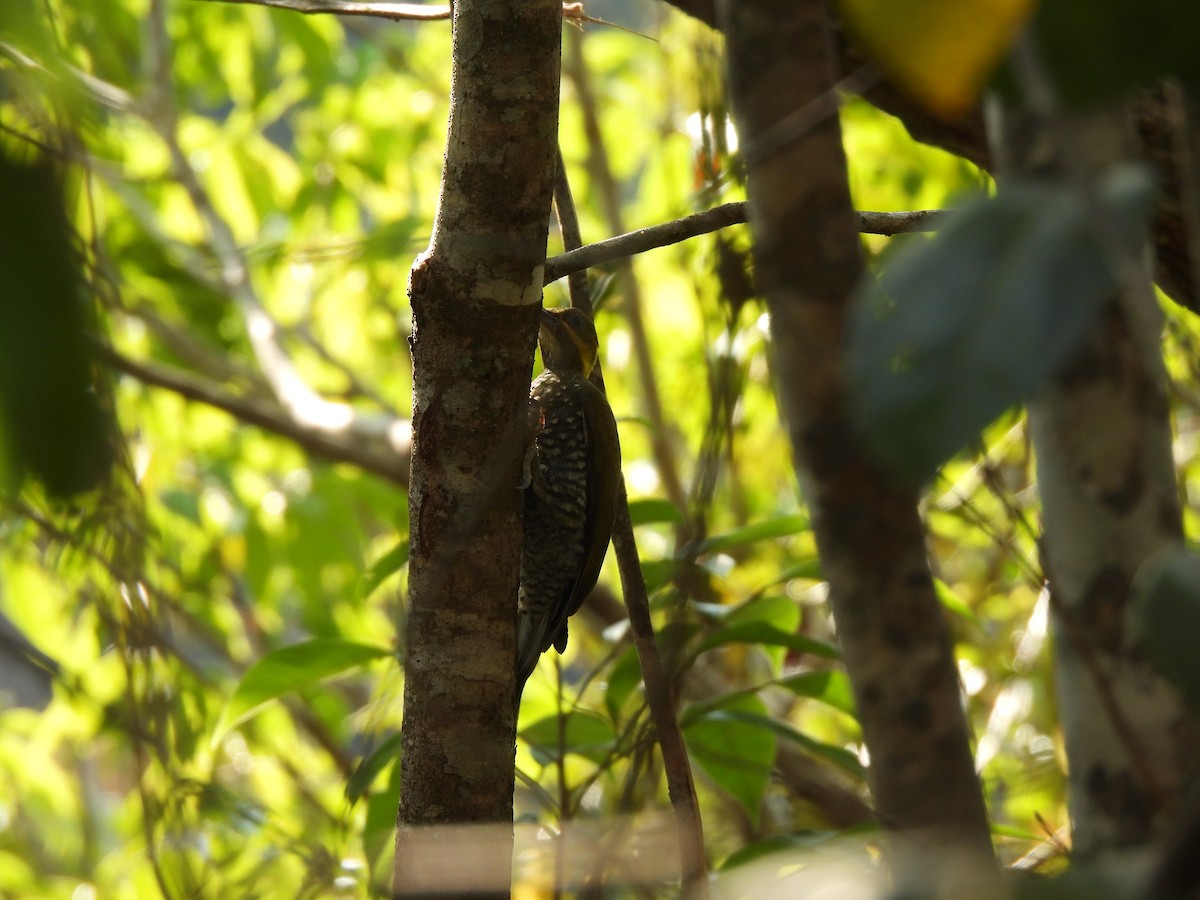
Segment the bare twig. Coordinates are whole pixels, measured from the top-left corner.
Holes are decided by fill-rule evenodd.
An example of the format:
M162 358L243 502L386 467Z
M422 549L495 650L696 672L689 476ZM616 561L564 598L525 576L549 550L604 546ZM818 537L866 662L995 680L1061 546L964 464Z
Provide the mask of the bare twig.
M649 250L667 246L730 226L747 222L748 209L745 201L728 203L700 213L634 231L568 251L546 261L545 281L549 283L579 270L632 256ZM896 212L859 211L858 215L860 233L890 236L904 233L933 231L945 210L915 210Z
M623 478L619 490L617 516L612 539L617 558L625 601L629 611L631 629L642 670L647 699L661 749L668 782L668 790L678 826L684 898L707 898L707 872L702 823L686 748L676 715L668 677L655 640L648 599L629 513ZM564 244L568 249L579 246L582 238L560 149L555 187L554 204ZM592 314L586 279L572 272L571 285L572 304Z
M290 10L304 14L327 14L370 17L396 21L427 21L450 20L452 12L452 6L397 2L357 2L353 0L203 0L203 2L222 2L246 5L256 5ZM631 33L640 34L615 23L587 15L582 2L565 2L562 7L563 18L579 24L584 22L608 26Z
M418 3L358 2L351 0L206 0L206 2L221 2L265 6L290 10L304 14L333 14L351 16L366 16L397 21L425 21L448 20L451 15L451 6L436 6Z
M678 470L675 427L665 416L643 313L640 286L632 266L627 260L617 268L622 300L621 309L628 324L633 354L639 374L642 412L650 423L649 436L652 454L666 495L678 509L686 508L686 496ZM587 146L587 165L610 232L621 233L625 231L619 190L609 159L600 123L597 104L583 56L584 34L572 29L565 37L571 51L563 54L563 73L575 85Z
M146 384L166 389L192 400L223 410L242 422L254 425L291 440L314 455L335 462L347 462L401 485L407 484L409 465L407 451L393 454L387 450L370 450L353 441L341 440L297 422L284 411L250 399L229 394L189 375L156 364L136 361L105 345L95 345L94 351L103 363ZM402 447L412 438L409 423L397 419L395 436L389 443L391 447Z
M661 662L656 645L647 592L639 561L623 478L619 488L618 506L613 538L625 601L629 612L631 629L641 666L647 701L654 721L667 775L668 792L679 828L679 843L683 869L682 897L693 900L709 897L702 822L684 740L676 717L669 678Z

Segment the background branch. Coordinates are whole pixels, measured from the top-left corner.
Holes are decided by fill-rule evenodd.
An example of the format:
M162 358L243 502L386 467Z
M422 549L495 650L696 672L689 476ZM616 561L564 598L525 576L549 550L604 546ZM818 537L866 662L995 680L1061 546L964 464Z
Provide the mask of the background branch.
M746 201L737 201L718 206L706 211L595 242L550 258L545 265L545 281L549 283L573 272L636 255L651 250L667 246L748 221L748 205ZM941 210L915 210L896 212L861 211L857 213L860 233L888 236L912 232L935 231Z
M708 881L703 826L686 746L677 717L669 679L656 643L648 596L629 512L627 492L622 477L619 489L616 518L612 540L619 568L623 593L642 673L648 703L667 776L669 798L675 813L684 897L690 900L701 900L708 896ZM555 187L554 202L564 246L570 249L580 246L582 240L569 184L560 149ZM585 277L571 276L571 304L593 315ZM598 364L593 374L603 392L603 377Z
M314 455L332 462L349 463L404 486L408 481L411 428L407 420L396 420L395 433L385 446L381 441L377 449L362 446L362 442L345 441L320 430L305 427L277 406L269 406L263 402L230 394L185 373L151 363L134 361L108 345L96 344L93 351L104 364L135 379L144 384L169 390L181 396L226 412L241 422L257 426L292 441ZM399 447L400 453L390 452Z

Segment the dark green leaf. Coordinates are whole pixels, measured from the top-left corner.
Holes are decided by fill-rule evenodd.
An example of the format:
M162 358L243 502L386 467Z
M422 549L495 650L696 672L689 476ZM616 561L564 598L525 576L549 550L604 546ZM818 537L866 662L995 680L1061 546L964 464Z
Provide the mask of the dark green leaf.
M1135 88L1148 88L1166 77L1177 76L1194 86L1200 84L1200 4L1175 0L1090 0L1086 4L1070 0L1048 0L1040 4L1033 24L1041 56L1062 98L1074 106L1095 105Z
M856 716L856 709L849 680L844 671L833 669L802 673L782 679L778 683L796 695L821 701L849 715Z
M1142 246L1153 196L1152 180L1142 168L1124 167L1112 171L1098 187L1094 212L1075 189L1049 182L1012 182L993 198L974 199L947 216L935 237L911 244L888 260L879 276L864 281L854 308L848 355L848 374L854 418L878 457L900 477L914 484L926 479L1006 409L1022 401L1065 361L1116 286L1111 263L1095 237L1097 218L1109 223L1124 252L1134 252Z
M394 547L379 558L363 576L360 585L360 597L365 598L370 596L387 578L401 570L407 563L409 555L409 542L406 538L399 541Z
M740 848L728 856L718 868L723 872L752 862L775 853L798 850L804 851L818 847L839 836L841 832L831 831L804 831L788 834L771 836L751 843Z
M659 560L642 560L640 565L647 592L651 595L667 584L673 576L677 563L669 558Z
M543 765L559 760L563 753L573 753L597 763L603 762L611 749L615 738L612 724L600 716L580 711L574 711L563 716L553 715L542 719L522 730L520 734L529 744L535 758Z
M394 834L399 801L402 766L398 759L396 764L392 769L388 782L387 789L372 794L367 803L367 810L363 836L363 849L373 872L380 867L380 861L384 854L394 847ZM383 867L389 872L391 867Z
M676 506L668 500L657 498L648 498L629 501L629 511L632 524L636 526L657 523L679 523L682 519L682 515Z
M345 790L346 799L353 805L371 785L379 773L388 765L400 757L401 734L397 732L384 740L369 754L361 760L348 781Z
M701 644L699 652L703 652L728 643L757 643L772 646L782 646L797 652L833 659L839 658L840 654L835 646L819 640L795 633L784 632L765 622L753 621L725 626L708 635Z
M737 721L763 729L797 744L815 756L820 757L865 780L866 772L857 756L848 750L819 741L804 734L788 723L774 719L769 716L734 708L728 708L708 714L712 716L719 715L728 720Z
M1138 628L1150 659L1163 673L1180 687L1194 706L1200 706L1200 656L1196 649L1197 638L1200 634L1200 559L1181 549L1154 563L1138 578L1137 597Z
M723 552L732 549L742 547L768 539L788 536L802 532L809 528L809 520L806 515L794 514L764 520L717 535L712 536L701 542L699 553Z
M605 694L606 707L614 723L620 722L621 711L626 701L642 682L640 663L635 648L630 647L621 656L613 667L610 673Z
M739 802L756 826L759 819L761 803L775 758L777 741L772 733L757 726L756 717L767 718L765 704L756 696L740 696L725 708L708 711L685 726L684 734L690 753L704 770Z
M36 475L52 495L69 496L95 487L106 478L113 459L113 425L93 382L91 341L94 329L82 294L78 257L72 246L64 201L54 167L47 162L30 164L11 158L0 145L0 270L3 274L3 288L0 292L0 487L17 488L26 472Z
M392 651L386 648L355 643L339 639L314 639L278 649L262 657L247 670L221 714L211 742L215 747L228 731L250 718L264 706L287 692L315 684L325 679L363 665L371 661L392 656Z

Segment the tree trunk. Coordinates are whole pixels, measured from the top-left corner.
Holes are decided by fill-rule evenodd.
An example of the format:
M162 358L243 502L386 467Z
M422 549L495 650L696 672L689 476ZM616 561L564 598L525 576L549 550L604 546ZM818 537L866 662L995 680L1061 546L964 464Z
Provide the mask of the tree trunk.
M1174 467L1166 376L1161 357L1162 316L1153 295L1148 254L1124 262L1129 275L1077 352L1029 406L1030 428L1036 458L1045 532L1040 552L1050 588L1058 699L1069 764L1068 788L1075 858L1084 860L1161 839L1175 800L1195 768L1200 725L1175 686L1153 669L1133 632L1131 608L1134 576L1146 562L1183 544L1182 518ZM1003 114L996 156L1009 174L1065 172L1084 180L1133 155L1133 115L1128 107L1094 114L1066 116L1053 127L1026 115Z
M414 431L410 500L409 606L395 889L397 896L428 896L458 888L461 896L502 897L509 895L513 787L516 599L520 560L520 481L526 437L526 408L538 318L556 152L561 14L560 0L455 0L453 16L453 78L448 146L439 205L430 247L414 266L409 289L413 307ZM488 822L494 826L477 845L456 837L446 866L429 866L429 850L447 838L429 840L429 826Z
M870 757L870 778L878 816L893 835L892 866L900 886L914 887L953 873L949 859L990 872L993 860L987 816L973 764L952 647L929 567L916 493L900 489L868 459L850 427L841 372L847 305L863 269L836 108L821 117L812 116L813 105L828 100L833 82L832 49L823 1L803 0L783 9L773 0L723 0L717 5L728 44L731 99L747 169L758 278L768 302L780 407L789 430L796 468L811 511L837 629ZM788 144L776 141L786 118L811 116L816 124Z

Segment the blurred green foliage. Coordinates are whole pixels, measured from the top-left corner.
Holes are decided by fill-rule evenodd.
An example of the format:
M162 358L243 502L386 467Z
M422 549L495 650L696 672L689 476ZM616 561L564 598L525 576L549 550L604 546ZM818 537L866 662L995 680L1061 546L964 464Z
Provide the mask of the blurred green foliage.
M137 376L112 374L110 385L125 446L110 481L68 508L48 500L35 483L5 503L0 521L0 611L6 617L0 671L39 671L54 691L45 708L29 709L8 680L0 713L0 894L17 897L366 896L386 885L398 776L407 520L405 489ZM411 390L405 286L412 259L425 247L436 204L449 92L449 26L389 23L202 2L46 0L47 29L0 17L0 141L7 150L51 155L66 173L63 204L102 334L125 357L190 374L223 397L270 399L211 223L179 169L181 159L235 239L251 282L298 371L313 388L365 415L407 415ZM597 320L661 642L676 676L714 861L736 865L775 847L863 839L843 809L864 795L860 735L835 648L813 536L799 504L786 441L774 404L763 306L722 302L712 237L646 253L633 264L645 298L650 350L688 502L671 502L652 456L641 373L620 293L610 294ZM1047 609L1035 552L1035 509L1023 419L1013 413L988 426L973 451L949 461L932 484L925 509L990 805L1006 860L1029 850L1032 836L1065 824L1062 759L1045 647ZM587 11L644 30L654 38L593 26L566 53L584 53L589 91L566 81L560 134L586 240L606 237L603 172L584 135L581 104L594 101L627 227L649 225L743 196L713 133L714 38L693 22L663 10L633 20L597 1ZM634 654L618 613L599 605L581 614L564 658L548 656L527 688L519 722L517 816L547 825L663 807L666 793ZM985 181L968 163L910 141L898 122L857 101L842 111L856 205L881 211L944 206ZM1173 320L1172 368L1194 384L1195 324ZM1180 410L1186 484L1196 480L1195 401ZM806 793L800 771L833 785L829 795ZM890 241L872 236L863 243L875 255ZM565 301L559 284L547 288L547 303ZM744 248L749 237L737 227L726 238ZM611 558L601 584L617 590ZM517 875L536 886L537 866Z

